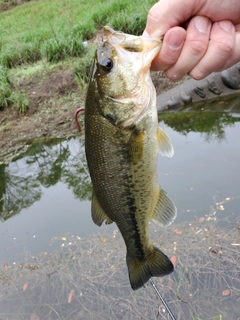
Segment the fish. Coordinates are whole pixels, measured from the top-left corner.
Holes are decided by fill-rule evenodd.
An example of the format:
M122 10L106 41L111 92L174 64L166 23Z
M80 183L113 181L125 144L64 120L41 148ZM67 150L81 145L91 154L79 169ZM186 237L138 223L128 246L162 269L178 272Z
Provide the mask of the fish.
M85 151L93 189L91 208L92 220L96 225L101 226L103 222L107 224L115 222L119 229L126 245L126 260L130 284L133 290L141 288L151 277L164 276L170 274L174 268L172 263L168 257L150 241L148 227L150 218L160 226L170 225L176 217L177 211L175 204L158 184L157 171L157 162L158 152L163 155L171 157L174 152L170 138L158 125L158 117L156 105L156 91L151 79L150 72L151 62L160 50L162 43L162 38L148 38L141 36L130 35L105 26L103 38L96 50L86 96L85 105Z

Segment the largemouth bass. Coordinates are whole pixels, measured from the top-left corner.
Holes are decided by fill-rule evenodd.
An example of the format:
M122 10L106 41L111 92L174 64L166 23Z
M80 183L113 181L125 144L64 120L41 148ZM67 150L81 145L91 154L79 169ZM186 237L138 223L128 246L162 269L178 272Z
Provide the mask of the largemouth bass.
M163 226L169 225L174 219L176 215L176 208L173 202L157 184L157 152L169 156L173 156L173 148L169 138L158 126L158 121L156 105L156 93L151 79L149 70L151 62L161 48L161 38L148 38L130 35L115 31L108 27L104 27L104 39L98 46L95 57L86 98L85 115L85 143L86 155L93 186L92 211L92 220L99 226L104 222L108 224L114 221L117 225L124 239L127 250L126 258L131 286L133 290L140 288L153 276L163 276L173 272L173 266L168 257L150 242L148 231L149 218Z

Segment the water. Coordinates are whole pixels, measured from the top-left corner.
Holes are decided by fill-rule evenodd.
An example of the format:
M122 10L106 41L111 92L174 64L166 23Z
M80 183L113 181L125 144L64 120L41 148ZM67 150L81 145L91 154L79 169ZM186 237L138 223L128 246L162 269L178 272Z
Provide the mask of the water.
M152 287L147 286L135 292L130 288L125 261L125 248L121 236L116 233L116 225L96 227L91 220L91 200L92 189L86 163L83 136L78 136L69 139L46 141L32 145L26 153L21 155L9 164L0 166L0 318L17 320L24 319L135 319L169 319L166 311L157 299ZM179 211L174 224L164 230L150 223L151 237L168 256L174 255L177 261L174 272L170 276L153 279L176 319L233 320L239 319L239 228L240 194L240 114L236 108L230 112L205 112L200 106L186 112L168 113L161 114L159 120L161 126L171 138L176 154L171 158L159 157L158 165L159 183L174 201Z
M220 140L210 134L210 141L206 137L198 132L190 132L186 135L181 135L168 126L167 131L172 140L175 150L175 156L170 159L162 158L159 159L159 180L162 185L171 195L175 202L179 212L176 222L184 221L187 219L193 219L195 214L198 217L205 214L214 203L221 199L225 199L229 197L238 197L240 194L240 173L239 169L240 157L240 125L237 121L233 126L224 128L225 137ZM240 202L238 198L228 206L235 214L239 214L239 208Z
M1 175L1 198L0 217L1 221L0 226L0 249L2 261L18 261L22 259L26 249L34 254L44 251L51 250L48 245L50 241L54 236L68 232L72 232L80 237L84 237L92 233L106 232L106 228L99 228L92 223L90 211L91 204L90 203L92 189L85 158L83 142L79 136L68 140L54 140L33 145L27 152L8 165L0 167Z
M7 165L0 166L0 260L9 262L20 261L23 257L26 250L32 254L52 250L49 246L49 241L57 235L70 232L80 237L85 237L92 234L111 233L116 229L116 225L98 227L91 221L90 204L92 189L85 158L83 137L74 137L67 140L54 140L35 144L29 150ZM231 114L222 112L188 112L168 113L161 115L160 124L171 138L176 154L171 158L159 157L158 165L159 183L174 201L178 209L177 223L184 221L190 221L206 215L214 204L227 198L236 199L226 203L223 214L235 216L239 214L240 200L240 172L239 168L240 158L240 113Z

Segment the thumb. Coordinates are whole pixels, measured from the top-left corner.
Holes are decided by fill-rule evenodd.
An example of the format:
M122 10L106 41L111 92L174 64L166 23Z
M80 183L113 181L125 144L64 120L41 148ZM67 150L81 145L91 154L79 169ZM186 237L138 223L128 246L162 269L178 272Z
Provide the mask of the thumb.
M146 27L144 31L143 36L150 37L161 36L165 34L167 30L172 27L181 25L182 23L186 21L192 16L194 11L196 11L196 6L194 6L194 1L189 1L186 8L186 1L182 0L172 1L166 0L162 0L157 3L150 9L148 14Z

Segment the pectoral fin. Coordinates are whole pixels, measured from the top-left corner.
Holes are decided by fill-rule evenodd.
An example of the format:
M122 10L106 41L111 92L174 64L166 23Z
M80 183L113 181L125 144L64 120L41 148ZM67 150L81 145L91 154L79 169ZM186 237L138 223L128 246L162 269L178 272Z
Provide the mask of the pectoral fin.
M168 135L159 127L158 126L157 132L158 150L161 155L169 157L172 157L174 153L174 150L170 139Z
M157 192L157 200L155 208L151 217L150 218L157 224L161 226L167 226L171 224L173 222L177 215L177 209L173 201L170 199L165 191L159 187L158 191Z
M144 130L140 131L135 128L132 133L128 143L129 147L129 154L131 161L133 164L137 164L143 157L144 151Z
M101 226L104 221L105 221L105 224L110 224L113 222L106 214L102 208L97 198L93 192L92 203L91 211L92 213L92 219L95 224L99 226Z

